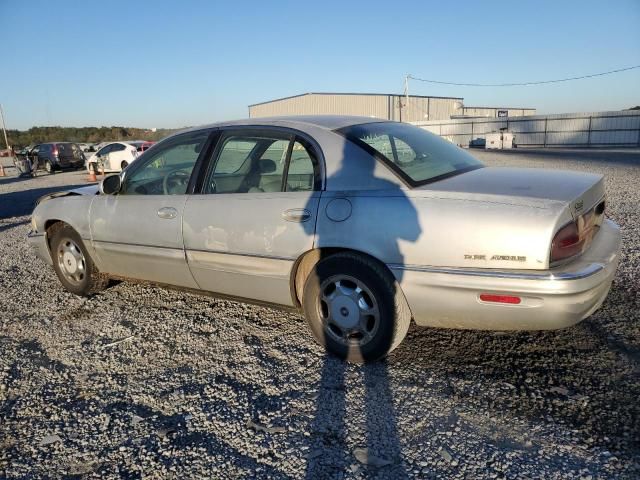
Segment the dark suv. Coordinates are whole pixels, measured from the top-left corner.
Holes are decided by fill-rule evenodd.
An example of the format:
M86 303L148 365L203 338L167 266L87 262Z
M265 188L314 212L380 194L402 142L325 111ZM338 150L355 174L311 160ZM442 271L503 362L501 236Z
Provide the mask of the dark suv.
M66 168L83 168L86 159L81 149L76 144L68 142L57 142L53 143L44 143L36 146L27 154L33 164L37 165L37 168L44 168L47 172L52 173L56 170L60 170Z

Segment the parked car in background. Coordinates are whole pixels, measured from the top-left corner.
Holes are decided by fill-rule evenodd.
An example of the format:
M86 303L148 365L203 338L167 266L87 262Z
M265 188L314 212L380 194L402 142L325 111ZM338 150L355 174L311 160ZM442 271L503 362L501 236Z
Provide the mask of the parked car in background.
M84 143L77 143L77 144L82 151L85 152L89 152L90 150L90 144Z
M145 151L157 142L151 141L144 141L138 146L138 150L139 152L143 152Z
M371 361L385 356L403 341L412 319L420 326L490 330L543 330L569 327L596 312L608 294L619 260L620 234L618 226L605 218L605 192L603 175L540 169L486 167L466 151L416 126L364 117L311 116L237 121L196 128L169 137L141 155L123 174L107 176L99 187L93 186L43 197L33 212L29 240L37 255L53 266L63 287L77 295L89 295L108 286L109 277L134 279L302 310L316 340L335 355L353 361Z
M38 145L36 144L31 144L27 146L16 150L16 156L19 158L27 158L32 150Z
M138 149L146 142L138 141L131 142L113 142L101 147L98 151L89 158L86 163L87 170L96 169L93 171L100 171L104 168L104 172L119 172L135 160L142 151Z
M82 168L87 158L76 143L66 142L53 142L51 143L43 143L35 146L26 154L34 166L36 170L43 169L50 173L54 173L54 171L70 168Z

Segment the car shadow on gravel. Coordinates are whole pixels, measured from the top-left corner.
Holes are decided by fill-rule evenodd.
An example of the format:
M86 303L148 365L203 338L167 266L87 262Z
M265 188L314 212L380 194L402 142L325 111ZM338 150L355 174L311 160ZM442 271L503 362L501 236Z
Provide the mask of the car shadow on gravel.
M624 319L611 319L607 305L620 308L620 301L628 301L620 310L634 312L638 307L630 296L621 295L614 285L607 301L601 310L577 325L564 330L544 332L482 332L413 328L403 346L396 351L393 360L416 371L416 383L420 382L421 371L445 378L449 388L444 393L455 408L491 409L495 422L508 424L510 418L521 418L531 427L542 425L550 427L562 425L566 434L577 436L579 445L612 453L626 459L640 458L640 350L624 339ZM614 333L608 323L621 321L623 333ZM426 352L418 360L416 351Z
M0 193L0 218L9 218L31 214L35 207L35 203L41 196L55 192L74 189L87 186L86 184L78 184L76 185L66 185L50 187L38 188L13 192L4 193Z

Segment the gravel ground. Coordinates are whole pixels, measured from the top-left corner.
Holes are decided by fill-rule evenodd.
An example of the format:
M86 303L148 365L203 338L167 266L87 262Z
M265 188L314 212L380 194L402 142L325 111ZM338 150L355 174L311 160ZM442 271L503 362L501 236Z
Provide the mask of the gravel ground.
M25 241L31 201L41 194L64 185L84 184L84 173L67 173L24 180L0 178L0 478L64 477L149 478L512 478L638 478L640 474L640 244L640 151L549 151L473 152L488 164L571 169L607 174L608 216L622 226L623 252L617 276L607 302L592 317L565 331L522 333L458 331L414 328L387 362L363 367L327 358L313 341L300 315L123 282L87 300L63 291L54 273L31 254Z

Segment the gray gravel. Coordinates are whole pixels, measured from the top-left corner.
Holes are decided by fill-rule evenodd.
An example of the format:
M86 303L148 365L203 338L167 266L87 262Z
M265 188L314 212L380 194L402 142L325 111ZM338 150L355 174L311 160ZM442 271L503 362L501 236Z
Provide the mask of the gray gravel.
M31 254L25 242L31 200L49 189L84 183L84 173L67 173L27 180L0 179L0 477L191 478L541 478L638 478L640 474L640 246L640 153L638 151L475 153L488 164L573 169L607 174L608 215L623 227L623 255L613 289L601 310L574 328L556 332L520 333L456 331L412 328L403 345L383 364L354 367L326 357L313 342L300 315L123 282L87 300L64 292L53 272Z

